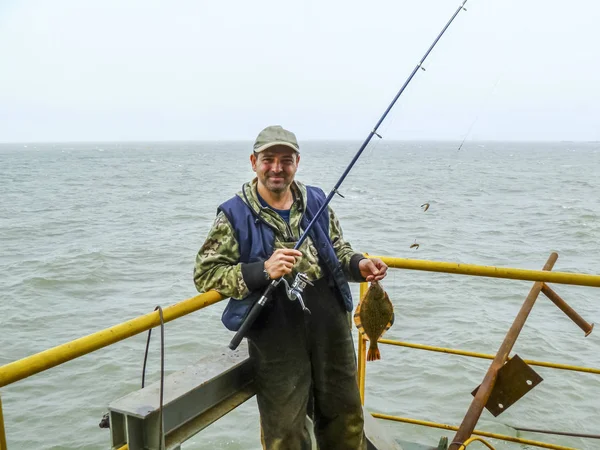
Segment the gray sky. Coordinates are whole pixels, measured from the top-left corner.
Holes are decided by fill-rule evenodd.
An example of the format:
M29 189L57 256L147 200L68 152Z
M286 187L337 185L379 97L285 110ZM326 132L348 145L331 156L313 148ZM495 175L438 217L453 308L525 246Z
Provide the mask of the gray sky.
M280 0L163 0L0 0L0 142L130 140L253 139L264 126L277 123L295 131L300 139L364 139L418 61L461 1L457 0L308 0L291 2ZM600 3L596 0L468 0L466 13L462 11L426 62L427 71L418 73L380 130L389 139L461 139L562 140L600 140Z

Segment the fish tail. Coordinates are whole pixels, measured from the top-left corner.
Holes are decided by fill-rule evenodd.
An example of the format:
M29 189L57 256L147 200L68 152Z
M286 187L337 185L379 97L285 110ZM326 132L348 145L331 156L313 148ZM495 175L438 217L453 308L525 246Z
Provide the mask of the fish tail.
M380 360L381 358L380 352L376 341L371 341L370 344L367 354L367 361L371 361Z

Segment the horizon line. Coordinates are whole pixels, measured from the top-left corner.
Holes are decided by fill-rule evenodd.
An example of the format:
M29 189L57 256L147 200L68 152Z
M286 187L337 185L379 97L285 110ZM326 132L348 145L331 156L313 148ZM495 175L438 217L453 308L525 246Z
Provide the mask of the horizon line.
M36 141L1 141L0 145L28 144L104 144L108 143L112 144L117 143L177 143L228 142L253 142L253 140L245 139L224 139L160 139L156 140L138 139L112 140L58 140ZM465 141L464 144L471 143L513 142L540 143L600 143L600 140L578 139L480 139ZM385 139L386 142L464 142L460 139ZM365 139L349 138L313 138L300 140L300 142L321 142L325 141L342 142L363 142Z

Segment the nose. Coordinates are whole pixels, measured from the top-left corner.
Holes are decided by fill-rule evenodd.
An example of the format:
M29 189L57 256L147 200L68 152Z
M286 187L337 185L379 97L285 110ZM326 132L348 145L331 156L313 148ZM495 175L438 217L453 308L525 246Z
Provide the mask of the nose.
M274 159L271 165L271 171L277 173L281 172L283 167L280 160L278 159Z

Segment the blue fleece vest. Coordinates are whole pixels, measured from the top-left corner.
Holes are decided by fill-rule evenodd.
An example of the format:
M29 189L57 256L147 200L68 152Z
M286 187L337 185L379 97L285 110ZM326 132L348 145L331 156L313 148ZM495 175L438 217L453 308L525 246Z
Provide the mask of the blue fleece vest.
M240 253L240 262L247 263L267 260L273 254L275 237L274 229L256 214L237 194L232 198L219 206L218 211L222 211L228 219L234 230ZM309 235L317 249L322 266L326 269L326 275L338 290L343 300L347 311L352 311L353 305L350 288L329 237L329 214L325 211L311 229ZM222 322L230 331L237 331L254 303L260 298L265 290L260 290L251 293L243 299L230 299L222 315ZM312 219L326 200L324 192L319 188L307 185L307 201L306 210L301 221L301 228L305 230Z

